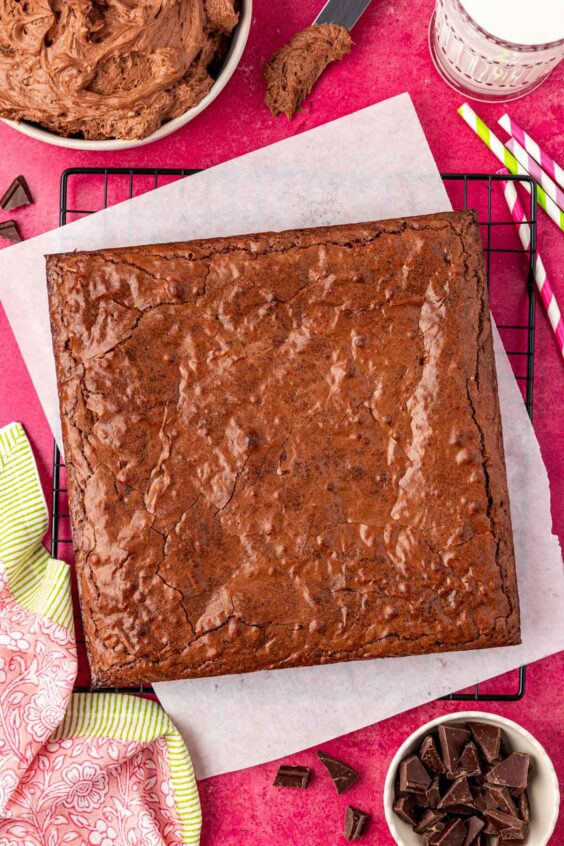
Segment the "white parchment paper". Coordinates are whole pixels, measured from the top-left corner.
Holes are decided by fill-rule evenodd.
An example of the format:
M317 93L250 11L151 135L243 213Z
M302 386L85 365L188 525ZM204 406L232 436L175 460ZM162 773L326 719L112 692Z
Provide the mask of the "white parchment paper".
M367 220L447 210L451 207L409 97L401 95L332 123L226 163L0 253L0 295L51 426L60 443L60 427L42 258L44 253L167 241L276 229ZM558 541L551 533L549 484L539 448L512 372L496 332L495 344L522 612L523 645L517 647L373 661L160 684L155 686L160 700L188 741L199 778L262 763L329 739L564 648L564 630L555 624L564 609L564 582Z

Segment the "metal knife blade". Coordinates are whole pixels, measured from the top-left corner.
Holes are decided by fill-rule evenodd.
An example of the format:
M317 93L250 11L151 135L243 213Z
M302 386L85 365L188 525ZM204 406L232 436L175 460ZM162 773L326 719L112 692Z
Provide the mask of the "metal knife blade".
M340 25L350 30L357 22L372 0L329 0L314 21L314 24L332 23Z

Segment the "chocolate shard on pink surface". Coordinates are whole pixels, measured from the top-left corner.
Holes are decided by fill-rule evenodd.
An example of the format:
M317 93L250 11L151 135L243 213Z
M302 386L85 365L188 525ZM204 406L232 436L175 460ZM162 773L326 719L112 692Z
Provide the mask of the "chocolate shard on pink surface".
M445 813L437 810L428 809L424 813L419 822L414 828L415 833L423 833L434 826L437 823L444 819Z
M528 783L528 775L530 763L530 755L522 753L512 753L509 757L494 766L487 774L487 781L493 784L498 784L517 789L526 788Z
M317 756L327 770L332 780L338 794L342 794L358 780L358 773L350 766L336 758L318 749Z
M439 804L439 808L442 809L457 805L473 806L473 797L466 777L462 776L456 780L442 798Z
M476 747L473 742L469 742L465 747L460 757L457 768L455 773L457 777L461 776L472 777L481 775L481 768Z
M498 809L511 816L518 817L519 815L517 808L506 786L496 785L486 783L483 788L484 795L490 798L493 806L489 805L489 810Z
M413 827L417 825L421 817L421 809L417 806L414 793L406 796L402 796L396 799L393 806L394 812L405 822Z
M530 822L530 806L527 791L525 790L518 796L518 804L519 814L522 820L526 822Z
M400 762L400 793L425 793L431 784L431 777L419 759L415 754Z
M359 839L362 834L369 816L369 814L357 808L348 805L345 812L345 817L344 836L349 841L353 841Z
M464 748L471 738L470 732L463 728L441 724L438 728L438 732L442 758L447 771L450 774L455 772L461 755Z
M460 819L454 819L438 834L429 841L434 846L463 846L467 831L466 824Z
M419 752L419 757L429 772L440 775L446 773L446 768L438 752L434 739L430 734L424 739Z
M466 838L462 846L475 846L477 839L485 826L485 822L477 816L471 816L466 820L467 830Z
M5 212L29 204L33 202L31 194L25 178L19 174L12 182L0 200L0 206Z
M0 222L0 238L3 239L8 240L14 243L18 243L22 241L22 238L19 232L16 222L13 220Z
M311 771L308 767L296 765L281 765L278 770L273 784L274 786L304 789L308 787Z
M473 722L469 722L468 725L472 733L474 739L486 761L492 763L500 758L501 729L498 727L487 723Z

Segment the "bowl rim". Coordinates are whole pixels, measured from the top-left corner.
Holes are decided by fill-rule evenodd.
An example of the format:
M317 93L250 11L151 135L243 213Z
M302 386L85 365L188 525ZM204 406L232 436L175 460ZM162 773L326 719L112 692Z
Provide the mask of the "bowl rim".
M475 720L489 721L514 732L526 738L534 748L540 765L544 768L547 776L551 782L554 800L552 817L547 824L546 839L541 843L535 843L534 846L545 846L549 843L558 819L560 803L560 791L558 779L553 763L543 746L530 732L518 723L510 719L488 711L461 711L442 715L421 725L406 738L399 747L391 760L386 776L383 793L383 801L385 816L390 832L398 846L408 846L397 826L398 817L393 810L393 805L395 789L395 776L400 762L418 738L442 723Z
M162 124L155 132L143 139L116 139L90 140L65 137L22 120L18 121L0 118L2 122L24 135L54 146L83 151L105 151L110 152L141 147L166 137L184 126L196 117L215 100L230 80L239 64L248 40L252 19L252 0L241 0L241 7L239 21L233 32L232 41L225 61L217 78L208 92L201 101L181 115Z

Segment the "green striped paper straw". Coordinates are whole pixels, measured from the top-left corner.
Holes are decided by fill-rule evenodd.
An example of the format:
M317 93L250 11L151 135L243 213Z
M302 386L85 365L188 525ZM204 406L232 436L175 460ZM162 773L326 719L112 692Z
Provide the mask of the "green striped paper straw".
M516 175L531 176L528 172L517 160L497 136L478 116L468 104L464 103L457 111L470 128L483 140L486 145L511 174ZM564 231L564 213L551 198L547 196L541 186L537 182L536 196L538 204L561 230ZM530 187L528 183L523 183L523 187L530 192Z

